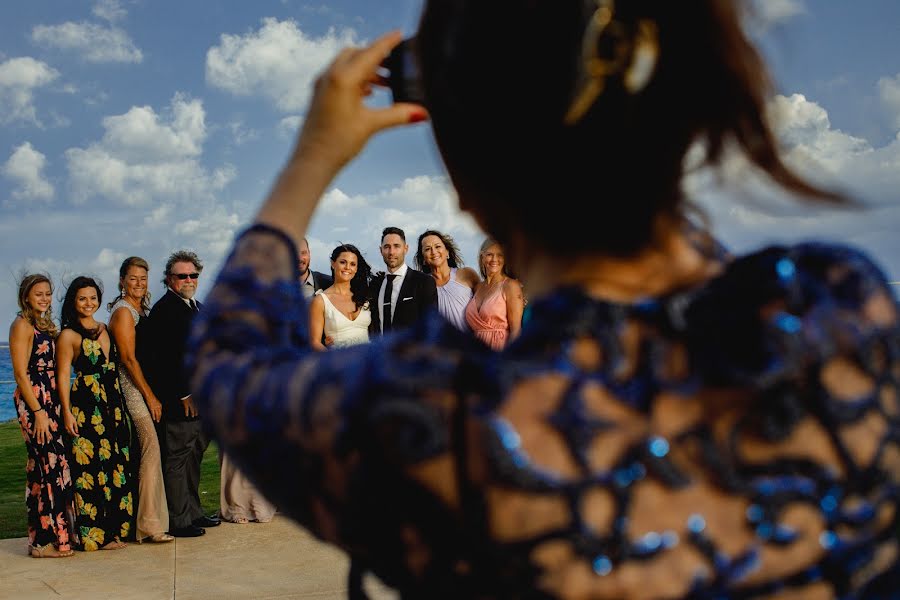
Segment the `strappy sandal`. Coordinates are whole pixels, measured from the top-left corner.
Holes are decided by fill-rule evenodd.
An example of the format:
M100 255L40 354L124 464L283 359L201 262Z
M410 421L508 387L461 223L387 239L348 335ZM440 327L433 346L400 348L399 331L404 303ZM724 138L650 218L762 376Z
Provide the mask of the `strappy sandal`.
M239 524L248 524L249 520L245 517L238 517L233 519L232 518L232 523Z
M139 541L139 543L144 541L148 541L152 543L167 543L175 540L175 537L166 533L158 533Z
M44 545L35 544L33 545L29 544L28 547L30 556L34 558L60 558L69 557L74 555L74 551L70 549L61 551L56 548L52 543L49 543Z

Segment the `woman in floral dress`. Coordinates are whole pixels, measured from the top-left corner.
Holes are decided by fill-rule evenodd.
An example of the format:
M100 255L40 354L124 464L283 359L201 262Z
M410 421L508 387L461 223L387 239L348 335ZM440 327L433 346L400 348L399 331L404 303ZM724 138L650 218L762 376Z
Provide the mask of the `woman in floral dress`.
M57 360L61 381L69 381L71 367L75 369L75 378L70 391L68 386L60 386L60 397L64 410L65 429L72 435L72 477L75 483L75 500L77 511L77 525L76 548L87 551L125 548L124 540L133 534L135 484L130 460L132 441L132 423L119 388L114 346L105 325L93 318L102 300L102 292L95 280L85 277L77 277L68 288L62 308L62 330L57 345Z
M38 274L29 274L22 279L18 293L19 313L10 327L9 346L17 388L14 393L14 400L27 451L26 476L26 498L29 553L35 558L66 557L73 554L69 544L74 522L73 490L66 448L60 425L60 403L57 394L54 352L57 329L51 317L52 286L48 277Z

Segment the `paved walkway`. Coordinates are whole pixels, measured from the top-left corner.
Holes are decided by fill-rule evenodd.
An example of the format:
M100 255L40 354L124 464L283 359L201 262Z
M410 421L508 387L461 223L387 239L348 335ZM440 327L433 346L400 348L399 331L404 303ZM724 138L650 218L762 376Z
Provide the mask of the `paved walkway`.
M317 541L287 518L277 515L271 523L239 525L228 523L207 530L207 535L197 538L181 538L166 544L129 544L127 548L115 551L77 552L74 557L62 559L32 559L25 554L26 538L0 540L0 598L31 599L83 598L93 600L116 599L126 600L135 599L294 599L341 600L346 598L346 576L348 562L342 553ZM376 600L388 600L396 596L373 581L367 581L367 589Z

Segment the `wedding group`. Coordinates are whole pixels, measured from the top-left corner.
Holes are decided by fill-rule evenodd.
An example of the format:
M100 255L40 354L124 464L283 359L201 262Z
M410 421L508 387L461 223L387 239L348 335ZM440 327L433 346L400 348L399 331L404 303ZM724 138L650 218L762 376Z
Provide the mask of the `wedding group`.
M184 365L184 350L191 323L203 306L195 297L203 265L196 253L182 250L170 254L164 269L165 294L152 305L148 285L149 263L136 255L123 260L119 271L118 296L107 304L109 323L97 319L103 303L103 286L90 276L75 277L65 291L58 326L52 312L53 286L49 276L31 273L22 278L18 292L19 313L10 327L9 346L16 385L13 399L27 450L26 493L29 555L39 558L72 556L74 549L87 551L123 549L128 541L166 543L178 537L198 537L225 519L239 523L271 520L275 510L224 456L221 461L220 517L202 512L199 492L201 460L208 445L191 393Z
M382 232L379 248L386 270L375 274L358 248L352 244L339 244L330 254L331 276L311 270L309 245L305 237L300 244L298 262L299 280L305 297L311 298L309 328L310 342L317 351L369 342L370 336L379 336L394 329L411 326L432 308L461 331L471 333L491 348L500 351L519 334L522 326L525 302L521 284L511 273L502 246L490 237L481 244L478 259L479 272L465 266L457 244L450 235L430 228L419 235L414 258L416 268L409 267L406 260L409 249L405 232L397 227L385 227Z

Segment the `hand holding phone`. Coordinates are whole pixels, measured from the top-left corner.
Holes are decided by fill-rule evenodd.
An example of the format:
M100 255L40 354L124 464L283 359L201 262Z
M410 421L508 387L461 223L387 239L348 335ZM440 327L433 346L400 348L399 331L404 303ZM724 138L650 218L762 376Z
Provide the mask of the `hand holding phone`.
M403 102L424 104L424 93L422 86L415 49L415 37L405 39L397 45L382 63L382 67L388 71L386 78L394 103Z

